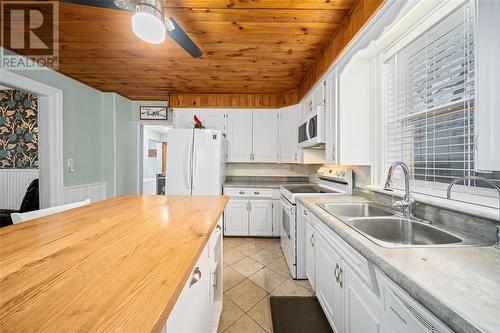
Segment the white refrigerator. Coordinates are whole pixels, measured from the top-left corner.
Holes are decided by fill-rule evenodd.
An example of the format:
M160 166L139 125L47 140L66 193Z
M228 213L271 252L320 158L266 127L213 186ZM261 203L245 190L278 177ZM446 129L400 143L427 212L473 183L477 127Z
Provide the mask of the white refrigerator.
M166 195L220 195L222 192L222 186L225 179L225 139L220 131L199 129L171 129L167 135L167 159L166 182Z

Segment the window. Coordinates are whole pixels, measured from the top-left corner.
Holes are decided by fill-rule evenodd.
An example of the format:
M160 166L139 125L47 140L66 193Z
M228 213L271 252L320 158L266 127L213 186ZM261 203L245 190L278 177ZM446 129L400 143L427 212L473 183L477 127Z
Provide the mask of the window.
M465 3L397 52L384 63L385 99L385 139L385 168L397 160L406 161L411 171L414 185L417 191L419 186L426 188L425 193L430 193L429 188L441 189L457 177L477 175L496 181L500 180L500 173L476 173L475 168L475 69L474 46L474 12L471 1ZM489 186L480 182L468 181L464 184L467 192ZM396 178L395 187L399 186Z

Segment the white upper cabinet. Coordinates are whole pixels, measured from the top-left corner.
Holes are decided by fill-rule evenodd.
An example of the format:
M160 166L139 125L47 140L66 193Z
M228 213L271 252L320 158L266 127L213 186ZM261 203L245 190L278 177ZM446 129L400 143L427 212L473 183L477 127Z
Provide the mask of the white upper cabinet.
M323 81L318 82L312 92L312 107L314 111L318 106L327 104L326 103L326 80L321 80Z
M228 154L227 162L252 162L252 138L253 134L252 123L252 110L229 110L227 116L227 124Z
M203 109L198 111L198 116L199 118L207 129L215 130L219 130L225 134L225 122L226 110L220 109Z
M286 107L279 110L278 133L278 163L297 163L298 159L298 117L299 105L295 105Z
M500 171L500 114L500 64L499 60L500 50L500 39L496 33L491 33L494 31L500 31L500 1L477 1L476 61L477 71L476 93L477 113L476 119L477 123L477 169L481 171Z
M326 125L327 129L326 131L325 154L325 160L326 164L337 164L337 154L336 150L337 138L337 130L336 113L337 109L336 105L337 99L337 78L336 69L333 69L327 77L325 86L327 97L326 96L327 102L325 111L326 115Z
M253 115L253 162L277 162L277 152L278 120L278 114L277 110L254 110Z
M174 127L177 128L194 128L194 115L197 115L197 110L195 109L185 109L181 108L179 109L175 109L174 112Z

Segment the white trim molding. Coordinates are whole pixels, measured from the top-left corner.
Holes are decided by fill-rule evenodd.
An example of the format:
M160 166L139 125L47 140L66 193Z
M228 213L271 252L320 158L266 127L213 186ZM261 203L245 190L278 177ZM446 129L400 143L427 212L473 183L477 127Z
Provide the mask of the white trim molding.
M107 182L98 182L98 183L70 186L64 188L64 203L67 204L84 200L89 199L93 202L101 201L106 199L107 189Z
M41 208L45 208L63 204L64 172L63 165L63 94L61 90L44 84L18 74L0 68L0 84L30 92L38 95L39 99L39 126L40 130L39 139L40 202Z

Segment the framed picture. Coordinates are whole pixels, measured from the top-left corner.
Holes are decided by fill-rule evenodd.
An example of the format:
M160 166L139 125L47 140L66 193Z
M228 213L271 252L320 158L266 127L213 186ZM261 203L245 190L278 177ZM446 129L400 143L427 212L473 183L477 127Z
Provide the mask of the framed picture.
M167 120L167 107L163 106L140 106L140 119L143 120Z

